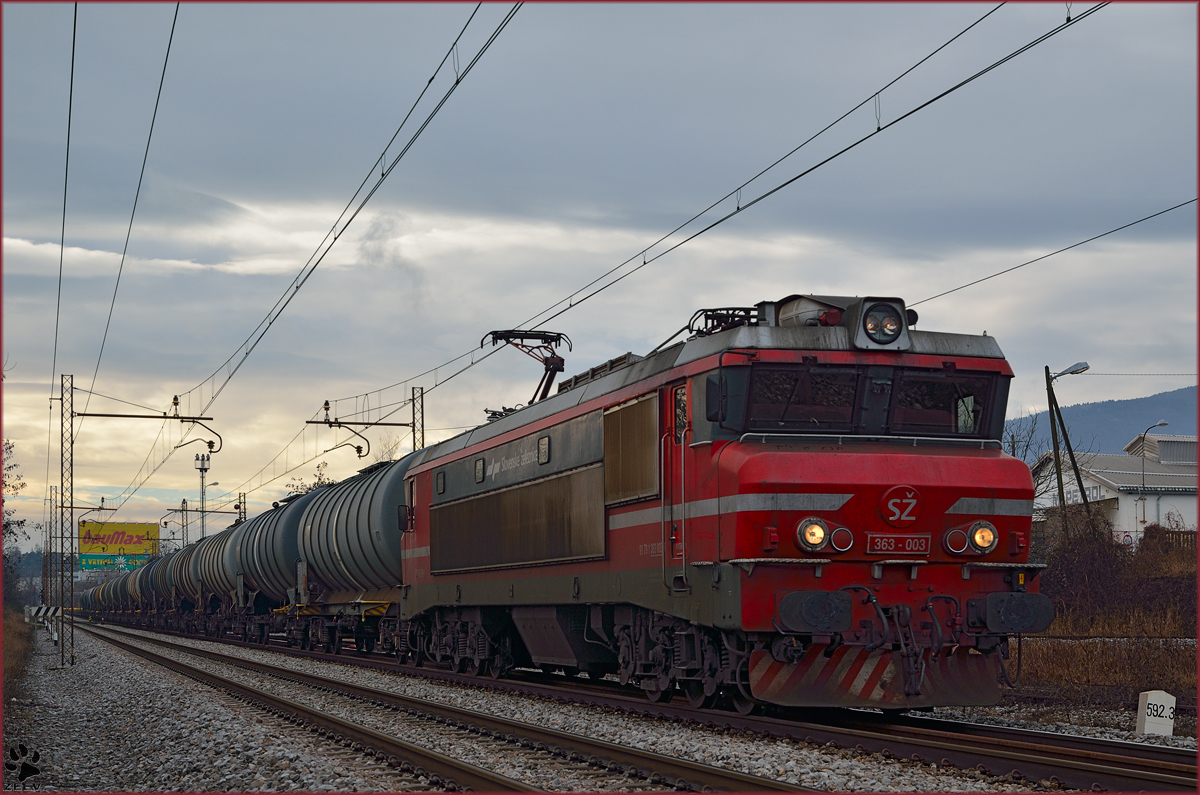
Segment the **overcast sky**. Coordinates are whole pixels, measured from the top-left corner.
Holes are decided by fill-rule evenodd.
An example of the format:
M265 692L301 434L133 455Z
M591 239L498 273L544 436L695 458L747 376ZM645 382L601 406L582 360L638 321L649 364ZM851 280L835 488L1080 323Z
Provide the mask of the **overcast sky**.
M486 332L518 325L641 251L850 110L993 8L990 4L524 5L470 71L207 411L225 446L212 462L210 499L249 489L252 515L282 495L289 476L312 477L314 454L339 478L367 464L346 447L320 455L349 434L296 437L325 401L401 386L334 405L337 415L399 401L413 384L425 386L428 442L484 420L483 409L527 402L542 372L515 349L502 351L433 390L468 359L410 381L477 346ZM794 293L899 295L912 303L1197 197L1196 5L1139 3L1110 5L860 145L545 325L572 338L567 377L627 351L647 353L705 306L749 305ZM197 412L211 393L190 392L239 349L313 254L448 51L475 6L454 4L205 4L180 8L134 225L94 392L162 412L177 393ZM40 522L47 478L58 483L58 431L47 402L61 372L89 388L113 295L175 5L79 5L57 358L53 365L73 9L69 4L3 4L4 102L3 422L28 484L18 514ZM1196 209L1193 205L919 307L921 329L994 335L1016 371L1008 414L1044 407L1043 370L1088 360L1094 372L1058 381L1060 404L1137 397L1195 384L1195 377L1109 375L1196 372ZM1067 4L1007 5L742 192L743 205L1066 21ZM75 503L93 505L127 492L179 437L155 443L158 421L88 418L75 448ZM163 464L116 516L119 521L153 521L200 491L190 443ZM385 158L391 162L512 7L484 5ZM92 413L143 410L93 396ZM706 219L735 209L735 196Z

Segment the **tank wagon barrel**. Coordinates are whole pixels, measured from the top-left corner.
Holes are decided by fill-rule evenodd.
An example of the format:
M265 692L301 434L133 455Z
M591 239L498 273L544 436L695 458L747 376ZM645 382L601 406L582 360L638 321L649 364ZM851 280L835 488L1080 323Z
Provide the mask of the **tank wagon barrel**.
M289 589L294 590L296 586L296 563L300 560L299 541L300 523L306 506L318 496L318 492L308 492L256 517L247 523L248 527L241 550L241 562L244 570L267 599L276 604L286 603Z
M320 490L306 507L300 524L299 547L301 559L307 561L310 576L313 581L335 591L367 591L394 587L402 581L402 535L398 532L398 508L404 504L404 477L411 460L410 456L399 461L382 463L336 485Z

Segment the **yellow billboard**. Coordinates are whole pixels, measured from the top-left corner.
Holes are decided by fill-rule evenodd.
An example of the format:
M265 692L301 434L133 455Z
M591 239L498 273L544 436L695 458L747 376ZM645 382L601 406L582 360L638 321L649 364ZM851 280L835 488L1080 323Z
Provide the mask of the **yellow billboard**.
M79 554L84 555L116 554L123 555L151 555L158 553L159 539L159 527L157 523L105 522L81 521L79 523Z

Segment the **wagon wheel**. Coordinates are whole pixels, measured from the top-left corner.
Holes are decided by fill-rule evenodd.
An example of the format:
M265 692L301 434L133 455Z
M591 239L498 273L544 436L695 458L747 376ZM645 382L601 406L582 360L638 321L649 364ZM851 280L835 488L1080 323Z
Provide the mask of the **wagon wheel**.
M712 707L716 700L716 694L706 695L704 682L700 680L688 680L683 683L683 689L689 705L696 709L707 709Z
M342 644L341 627L334 627L332 637L332 650L334 655L340 655L342 650Z
M490 666L488 660L484 659L476 659L472 658L467 661L466 672L473 676L482 676L487 672Z
M465 673L468 669L468 665L471 661L471 658L465 656L461 657L455 656L452 661L452 668L455 673Z

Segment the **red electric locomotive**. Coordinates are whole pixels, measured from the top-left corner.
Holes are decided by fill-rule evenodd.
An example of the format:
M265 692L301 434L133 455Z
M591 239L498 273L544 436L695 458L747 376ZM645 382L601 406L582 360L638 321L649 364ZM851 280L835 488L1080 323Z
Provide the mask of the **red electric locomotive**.
M561 383L555 395L406 458L400 521L405 530L399 586L316 601L373 606L367 634L405 659L447 661L460 669L500 676L518 665L617 675L659 702L681 692L696 706L722 701L744 712L758 705L913 707L996 703L1010 636L1046 630L1054 610L1033 584L1040 566L1028 562L1033 489L1029 468L1000 449L1011 370L992 337L915 330L916 316L899 298L795 296L751 307L698 312L687 341L640 357L628 354Z

